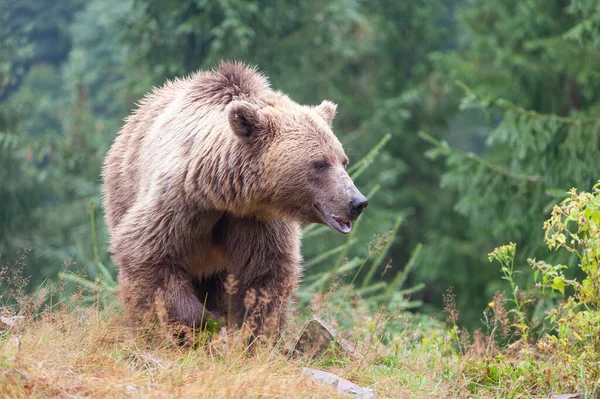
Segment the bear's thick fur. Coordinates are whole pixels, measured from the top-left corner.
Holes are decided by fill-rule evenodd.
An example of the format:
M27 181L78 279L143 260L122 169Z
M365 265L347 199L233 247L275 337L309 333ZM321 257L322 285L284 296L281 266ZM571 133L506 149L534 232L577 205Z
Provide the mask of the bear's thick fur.
M327 100L317 107L299 105L280 92L273 91L265 77L252 68L237 62L222 62L218 67L169 82L141 100L136 111L128 118L107 155L103 171L105 209L113 258L119 269L121 299L132 316L141 316L151 309L159 293L171 321L193 327L200 326L203 318L222 319L227 316L239 326L248 317L255 317L254 333L262 333L264 320L271 320L276 329L281 326L300 275L300 227L308 223L323 223L346 234L366 204L366 199L356 188L345 170L347 157L330 127L337 107ZM226 291L222 283L232 274L236 284Z

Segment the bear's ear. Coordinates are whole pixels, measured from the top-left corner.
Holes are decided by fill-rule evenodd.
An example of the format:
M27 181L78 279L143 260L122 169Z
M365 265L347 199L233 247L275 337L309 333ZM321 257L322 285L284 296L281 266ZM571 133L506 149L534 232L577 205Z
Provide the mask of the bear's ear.
M234 133L241 137L248 138L266 129L264 118L259 109L256 105L244 100L237 100L230 103L228 117L230 126Z
M329 100L324 100L320 105L315 108L317 112L329 126L331 126L337 110L337 105Z

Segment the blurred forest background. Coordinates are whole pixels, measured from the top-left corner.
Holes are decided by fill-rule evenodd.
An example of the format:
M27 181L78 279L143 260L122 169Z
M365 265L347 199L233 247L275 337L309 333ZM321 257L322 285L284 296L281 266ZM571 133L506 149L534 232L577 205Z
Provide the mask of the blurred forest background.
M13 265L28 247L25 275L31 275L31 291L45 280L56 280L67 264L71 270L85 270L93 279L97 271L90 222L89 202L95 202L100 261L115 273L106 249L107 238L101 209L100 174L103 158L126 115L143 94L170 78L213 66L221 59L234 58L256 65L271 79L272 85L303 104L318 104L324 97L340 104L334 127L354 164L389 135L389 140L368 159L370 166L356 181L362 191L375 193L350 246L307 268L307 280L328 268L337 256L371 258L377 246L390 246L385 259L377 259L378 270L368 279L394 281L418 288L410 297L422 312L438 315L443 307L442 295L453 286L462 324L475 325L495 291L504 289L497 266L490 265L486 255L495 247L513 240L519 247L518 265L535 256L560 263L543 245L542 224L552 207L570 187L588 190L600 177L600 4L595 0L440 0L418 1L376 0L285 1L203 0L0 0L0 265ZM305 259L313 259L344 244L344 236L311 228L303 243ZM424 245L411 261L411 274L402 273L418 244ZM524 285L530 271L524 266L519 283ZM390 258L391 268L381 275Z

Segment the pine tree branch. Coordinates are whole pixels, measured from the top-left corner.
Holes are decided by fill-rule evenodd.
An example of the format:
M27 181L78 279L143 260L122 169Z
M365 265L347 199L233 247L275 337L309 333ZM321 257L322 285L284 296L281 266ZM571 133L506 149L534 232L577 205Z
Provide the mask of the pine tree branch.
M489 97L483 97L476 93L464 83L460 81L456 81L456 84L462 88L472 99L485 106L493 105L495 107L522 115L531 119L546 120L568 125L582 126L591 125L600 125L600 119L581 119L565 117L552 114L543 114L520 107L515 105L509 101L501 98Z
M535 175L526 175L512 172L490 162L471 152L467 152L456 149L452 147L446 142L439 141L430 135L422 131L421 130L418 134L420 138L432 144L446 154L452 153L459 156L473 161L498 174L517 180L522 180L530 182L538 182L543 180L543 176Z

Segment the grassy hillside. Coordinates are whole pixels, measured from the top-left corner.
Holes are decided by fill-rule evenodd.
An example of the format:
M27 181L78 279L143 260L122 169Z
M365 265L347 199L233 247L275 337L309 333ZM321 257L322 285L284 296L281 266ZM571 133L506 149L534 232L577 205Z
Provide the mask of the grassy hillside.
M135 397L288 398L344 397L332 387L303 378L302 367L309 367L327 370L361 385L373 388L378 398L470 398L505 398L546 397L550 394L585 381L571 381L560 363L551 355L545 355L535 348L515 348L500 355L482 336L475 335L474 343L459 347L469 339L455 340L447 336L448 332L438 328L428 321L417 323L404 315L400 321L410 326L403 334L392 337L386 345L380 343L385 330L367 315L359 315L365 322L342 334L356 344L360 360L326 354L317 361L285 355L287 349L300 330L299 320L294 320L285 335L275 346L264 344L257 347L251 356L244 350L238 334L207 336L197 336L195 348L178 345L159 327L142 330L129 327L118 309L102 310L92 307L84 307L76 311L66 309L42 313L0 333L0 396L5 397ZM581 397L594 397L591 391Z

